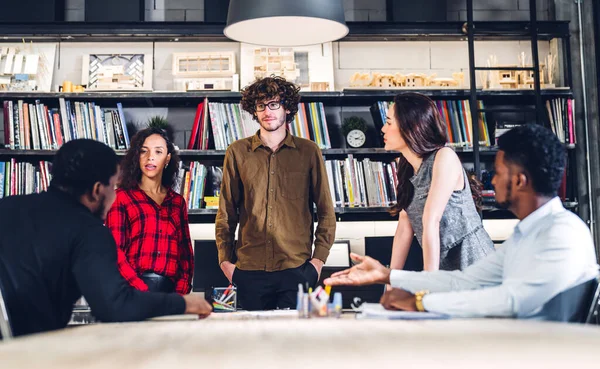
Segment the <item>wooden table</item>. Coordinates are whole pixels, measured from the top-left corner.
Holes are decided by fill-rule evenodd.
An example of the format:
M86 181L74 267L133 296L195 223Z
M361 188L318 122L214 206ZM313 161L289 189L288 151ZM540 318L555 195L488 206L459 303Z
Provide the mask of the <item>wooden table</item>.
M81 368L124 369L147 368L303 368L371 368L392 367L401 369L410 368L532 368L600 368L600 327L514 320L451 320L405 321L360 320L349 317L334 320L329 318L302 320L293 318L232 320L232 316L227 314L214 314L206 320L184 321L158 321L135 323L89 325L48 333L19 338L0 344L0 368L53 368L60 369Z

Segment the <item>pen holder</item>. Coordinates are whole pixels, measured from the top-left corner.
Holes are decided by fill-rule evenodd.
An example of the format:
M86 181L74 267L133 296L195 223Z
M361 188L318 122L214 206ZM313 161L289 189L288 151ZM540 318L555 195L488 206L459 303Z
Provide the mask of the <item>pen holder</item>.
M213 288L212 295L212 304L214 312L233 312L237 310L237 289L234 285L229 287L219 287Z

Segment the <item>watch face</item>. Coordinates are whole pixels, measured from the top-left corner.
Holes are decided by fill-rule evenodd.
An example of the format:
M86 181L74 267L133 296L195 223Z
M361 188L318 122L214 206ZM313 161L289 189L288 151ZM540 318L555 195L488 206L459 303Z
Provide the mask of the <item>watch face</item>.
M347 136L347 141L350 146L355 148L360 147L366 142L366 136L364 132L360 130L356 129L351 131L350 131Z

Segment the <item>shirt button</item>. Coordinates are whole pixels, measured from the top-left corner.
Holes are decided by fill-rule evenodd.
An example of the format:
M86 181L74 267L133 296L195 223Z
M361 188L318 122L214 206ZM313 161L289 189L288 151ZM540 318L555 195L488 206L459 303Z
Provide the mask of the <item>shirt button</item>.
M272 224L269 224L269 227L272 227Z
M271 171L271 175L274 175L275 174L274 171Z
M273 192L274 190L275 189L270 189L270 192Z
M275 154L272 154L272 158L275 158Z

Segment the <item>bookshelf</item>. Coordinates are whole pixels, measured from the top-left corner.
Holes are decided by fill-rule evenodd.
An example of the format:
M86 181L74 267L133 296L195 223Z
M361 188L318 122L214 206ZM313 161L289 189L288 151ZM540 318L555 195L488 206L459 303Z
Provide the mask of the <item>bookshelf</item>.
M356 108L367 108L380 101L390 101L398 92L411 91L423 93L435 100L462 101L483 101L484 109L471 109L471 116L476 118L479 113L492 115L515 113L544 125L544 115L538 114L540 105L549 100L574 98L571 88L516 90L483 90L475 85L475 77L471 86L463 89L391 89L365 90L349 88L333 92L302 92L302 102L323 102L328 127L330 127L332 149L322 149L326 160L340 160L350 155L359 160L368 159L390 163L399 153L384 151L380 146L355 149L346 148L339 131L342 120ZM0 25L0 33L4 35L5 42L18 41L75 43L81 42L231 42L222 35L223 24L186 22L182 23L165 22L123 23L80 23L60 22L43 24L16 23ZM408 41L465 41L544 40L558 39L569 41L569 22L560 21L528 22L474 22L471 15L468 22L349 22L350 33L342 41L355 42ZM237 103L241 96L239 92L200 91L195 92L154 91L150 92L100 92L60 93L0 92L0 100L32 102L36 100L56 108L60 98L109 106L122 103L125 108L180 108L192 110L206 97L212 102ZM482 166L490 168L497 150L492 146L480 146L476 138L471 147L454 147L463 162L472 163L475 173L481 177ZM338 220L392 220L385 207L336 207ZM28 162L52 159L55 150L12 150L0 149L0 162L14 158ZM179 154L186 163L193 160L216 165L224 159L224 150L183 150ZM216 209L190 209L191 222L214 222ZM570 85L571 73L569 43L564 41L562 73L566 87ZM498 218L511 217L507 212L489 207L483 210L483 218ZM574 144L568 142L570 169L574 169ZM475 72L473 49L469 48L470 60L468 73ZM573 195L565 205L577 210L577 196ZM187 137L180 141L179 148L187 147ZM372 126L370 134L376 135L377 128ZM193 124L189 120L186 129L190 130ZM125 151L117 151L120 156Z

